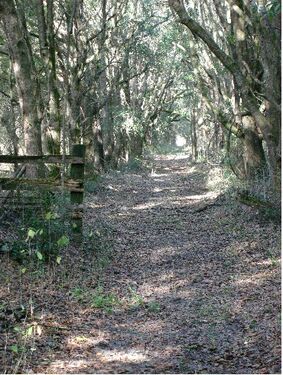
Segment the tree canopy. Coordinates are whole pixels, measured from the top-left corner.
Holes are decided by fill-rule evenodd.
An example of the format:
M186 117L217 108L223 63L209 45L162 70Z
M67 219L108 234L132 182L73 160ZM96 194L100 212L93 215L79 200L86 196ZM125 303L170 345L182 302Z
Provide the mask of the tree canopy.
M268 1L193 1L171 0L167 3L141 0L126 1L99 0L34 1L28 2L2 0L0 9L1 31L1 111L2 127L1 136L5 145L4 151L30 155L67 153L73 143L81 142L87 145L87 158L96 170L106 169L141 155L145 147L166 141L174 142L178 131L190 143L192 156L221 158L228 149L231 164L238 174L249 178L266 168L275 182L280 162L281 89L280 84L280 1Z

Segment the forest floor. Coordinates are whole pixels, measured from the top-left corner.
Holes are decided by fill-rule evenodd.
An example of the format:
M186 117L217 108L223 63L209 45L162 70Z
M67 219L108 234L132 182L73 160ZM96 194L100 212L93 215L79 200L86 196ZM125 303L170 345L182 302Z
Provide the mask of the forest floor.
M86 246L82 250L70 245L59 264L37 274L20 274L11 260L1 255L0 296L1 301L8 301L12 311L20 303L32 303L32 311L23 321L0 312L0 341L0 372L47 373L275 373L281 373L280 324L280 225L261 219L257 209L230 200L224 195L210 189L208 183L211 166L200 164L191 165L185 157L157 156L150 170L115 172L104 175L92 193L88 193L85 204Z

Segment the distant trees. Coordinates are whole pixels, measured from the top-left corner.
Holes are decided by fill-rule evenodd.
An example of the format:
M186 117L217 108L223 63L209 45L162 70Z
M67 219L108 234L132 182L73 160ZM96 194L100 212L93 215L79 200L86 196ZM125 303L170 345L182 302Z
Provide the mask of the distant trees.
M28 154L52 153L67 153L73 143L82 142L87 145L88 164L98 170L115 167L120 163L142 155L145 146L165 142L174 143L176 135L182 134L190 145L193 158L224 158L224 148L229 150L232 140L238 139L243 148L244 162L242 169L246 176L253 176L268 163L274 176L277 172L280 155L280 10L278 0L251 2L235 0L224 2L208 0L186 4L180 0L169 0L169 5L143 0L33 0L29 2L22 0L1 0L0 5L0 79L2 86L0 93L1 137L6 137L11 150ZM176 17L185 28L175 22Z
M229 126L231 131L236 133L244 140L246 169L248 176L254 176L265 163L265 154L263 150L261 141L264 140L267 148L267 157L273 178L277 175L280 162L280 122L281 118L280 105L280 71L281 67L280 56L280 1L269 1L247 2L235 0L229 0L225 5L218 1L210 2L206 1L205 4L211 15L217 17L223 29L221 41L216 41L217 33L212 22L208 19L204 20L205 26L198 21L193 9L189 9L182 0L169 0L169 6L177 16L179 21L190 30L192 37L199 39L207 46L210 51L221 63L230 74L234 92L234 118L230 126L221 112L219 119L223 126Z
M167 51L162 44L166 34L165 25L168 20L168 9L164 9L161 13L153 2L100 0L67 0L63 1L49 0L34 0L27 3L22 0L5 1L1 2L0 14L2 51L1 56L2 64L11 61L12 70L8 73L15 82L15 98L14 105L19 106L20 114L15 109L15 128L19 138L19 147L27 154L53 153L66 152L72 143L83 142L88 146L88 159L94 163L97 169L114 167L120 162L141 155L145 143L150 141L152 131L174 80L174 61L166 60ZM2 107L3 119L11 116L11 109ZM7 135L12 141L10 127ZM7 99L11 94L5 93Z

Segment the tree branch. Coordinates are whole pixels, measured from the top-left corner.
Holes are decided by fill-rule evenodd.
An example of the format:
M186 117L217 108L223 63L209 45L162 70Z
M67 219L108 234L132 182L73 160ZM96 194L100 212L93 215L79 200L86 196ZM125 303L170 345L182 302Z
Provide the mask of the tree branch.
M0 93L6 97L10 99L11 99L10 95L9 95L3 91L1 90L0 89Z
M180 21L185 26L192 32L194 36L198 37L207 45L210 50L221 62L232 74L236 72L237 67L233 59L228 55L221 49L210 35L201 25L191 18L186 10L184 5L183 0L168 0L169 5L172 10L177 14Z

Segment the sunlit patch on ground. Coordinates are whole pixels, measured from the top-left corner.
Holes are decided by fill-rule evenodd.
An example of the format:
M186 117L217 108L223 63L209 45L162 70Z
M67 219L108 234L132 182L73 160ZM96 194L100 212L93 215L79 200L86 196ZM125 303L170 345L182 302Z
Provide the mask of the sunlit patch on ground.
M33 321L43 325L42 335L35 337L35 351L23 362L21 370L31 369L35 373L280 373L280 323L280 281L278 257L279 229L271 223L261 223L253 210L246 211L235 202L217 201L219 192L207 191L207 173L211 166L189 165L186 156L166 157L153 161L153 169L158 176L150 178L150 169L140 174L110 173L104 176L95 193L88 195L85 204L85 231L93 232L93 241L87 236L86 241L90 248L86 250L70 248L63 256L61 264L52 270L49 276L43 273L36 281L12 272L8 283L0 274L1 286L0 292L5 299L14 291L12 302L20 293L22 300L29 301L31 291L38 293L34 299L35 315ZM103 271L97 276L94 265L100 253L103 257ZM9 361L17 358L16 354L7 351ZM0 310L0 325L7 319ZM18 291L19 277L22 277L22 289ZM114 303L109 305L110 295L114 296ZM159 177L166 170L166 176ZM57 269L57 279L53 277Z
M68 348L84 348L91 347L97 345L102 342L103 342L103 338L100 337L100 338L82 335L77 335L79 336L72 336L67 339L66 344Z
M155 202L148 202L144 204L139 204L132 208L134 210L143 210L150 209L159 205L159 203Z
M246 285L251 284L256 286L260 286L261 284L265 282L265 280L272 277L272 271L268 272L267 271L259 273L258 273L254 275L245 277L241 276L237 279L234 282L235 285Z
M180 154L175 155L177 154L160 155L156 155L155 158L156 161L167 161L184 160L186 159L189 160L188 155L185 153L178 153Z
M56 373L60 371L60 373L66 373L71 370L76 370L79 372L83 372L85 368L90 367L88 366L92 364L90 360L82 359L74 360L76 359L70 359L69 361L65 360L57 360L51 363L47 368L48 373Z
M273 258L266 260L264 260L256 262L257 265L260 266L276 266L276 262L281 263L281 258L277 257L273 257Z
M96 353L102 361L111 362L115 361L128 363L128 362L132 363L136 363L148 360L149 359L148 355L143 352L133 349L129 349L131 350L112 350L114 351L108 350L104 350L100 352Z

